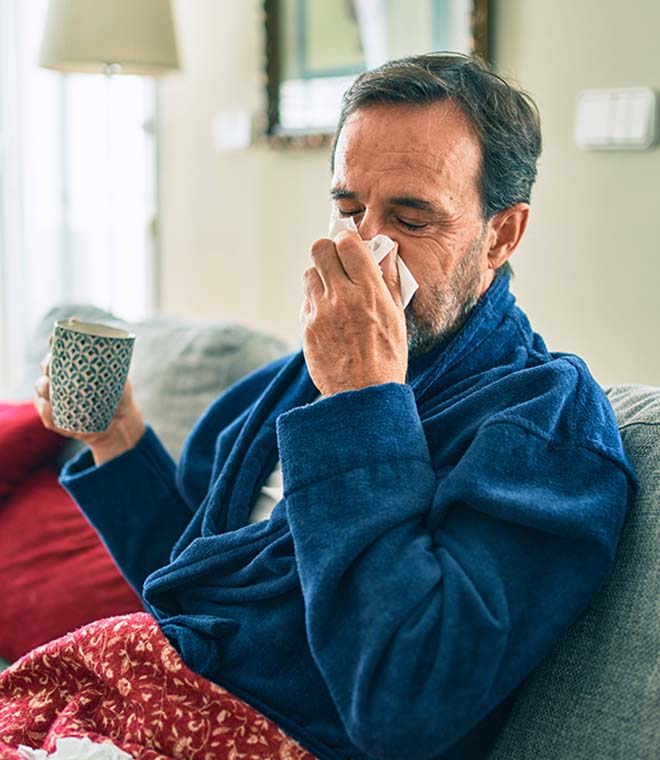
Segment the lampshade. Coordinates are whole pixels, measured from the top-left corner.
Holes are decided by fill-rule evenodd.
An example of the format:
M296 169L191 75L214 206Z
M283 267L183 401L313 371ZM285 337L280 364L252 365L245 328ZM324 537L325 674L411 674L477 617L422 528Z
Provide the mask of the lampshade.
M65 72L138 74L156 76L179 68L179 63L170 0L50 0L39 61L40 66Z

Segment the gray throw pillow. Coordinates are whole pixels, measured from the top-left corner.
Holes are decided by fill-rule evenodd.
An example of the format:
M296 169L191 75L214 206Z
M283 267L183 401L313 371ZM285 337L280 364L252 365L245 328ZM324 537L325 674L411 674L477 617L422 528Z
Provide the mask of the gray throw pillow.
M626 449L636 468L640 483L640 491L624 527L613 571L594 598L590 606L565 634L556 648L529 677L514 705L511 715L490 756L492 760L657 760L660 755L660 389L641 386L616 386L607 391L615 411Z
M40 372L39 365L48 348L48 339L55 321L74 315L84 320L118 325L135 332L136 338L130 376L137 403L147 421L151 424L174 459L178 459L184 440L201 414L223 390L253 370L286 353L289 349L283 341L236 324L190 321L160 317L135 323L123 322L110 313L89 305L62 305L51 310L39 323L29 347L24 375L15 395L25 398L33 397L33 385ZM72 443L65 448L62 458L67 459L79 448L80 444Z

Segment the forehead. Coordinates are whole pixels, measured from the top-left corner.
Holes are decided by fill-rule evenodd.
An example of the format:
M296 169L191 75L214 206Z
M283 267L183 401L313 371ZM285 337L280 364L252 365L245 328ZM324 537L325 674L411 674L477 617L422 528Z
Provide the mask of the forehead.
M422 106L376 105L359 109L349 116L340 133L335 154L333 184L361 192L358 185L371 186L376 182L394 192L418 192L422 189L431 194L477 193L482 151L479 138L469 119L460 108L450 101Z

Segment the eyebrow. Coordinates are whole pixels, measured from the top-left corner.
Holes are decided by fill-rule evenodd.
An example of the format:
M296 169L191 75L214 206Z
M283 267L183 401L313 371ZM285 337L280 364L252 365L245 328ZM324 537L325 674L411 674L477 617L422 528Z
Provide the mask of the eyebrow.
M437 211L436 207L428 201L419 198L407 196L397 196L389 199L392 205L403 206L423 211Z
M441 211L431 203L423 199L412 196L395 196L388 199L391 205L402 206L418 210L436 213ZM330 192L331 197L336 200L358 200L358 194L345 188L339 187L335 187Z
M336 200L341 199L351 199L349 200L357 199L357 193L346 189L341 187L331 188L330 194L332 198Z

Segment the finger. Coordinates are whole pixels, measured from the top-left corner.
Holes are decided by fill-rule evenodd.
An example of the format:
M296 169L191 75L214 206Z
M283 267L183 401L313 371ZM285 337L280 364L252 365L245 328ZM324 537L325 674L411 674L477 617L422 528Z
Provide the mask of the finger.
M403 309L403 303L401 293L400 275L399 275L397 250L398 252L398 246L395 242L393 249L380 261L380 265L383 275L383 279L394 301L399 308Z
M357 233L350 231L343 231L334 239L338 257L349 279L356 284L370 281L376 276L380 276L378 266L367 247Z
M51 354L52 353L48 352L40 364L40 368L43 375L49 378L49 374L51 359Z
M302 325L303 329L307 327L313 316L314 310L313 304L309 298L305 296L303 299L300 310L299 317L300 324Z
M303 286L305 297L312 302L317 302L323 296L325 289L321 274L315 266L306 269L303 276Z
M50 385L48 377L44 375L38 378L34 385L34 387L38 397L50 402Z
M328 238L323 238L318 240L312 245L310 253L314 266L317 270L325 290L329 290L348 277L338 256L334 242Z
M50 403L41 397L36 397L33 403L45 428L52 430L56 430L56 428L52 416L52 408Z

